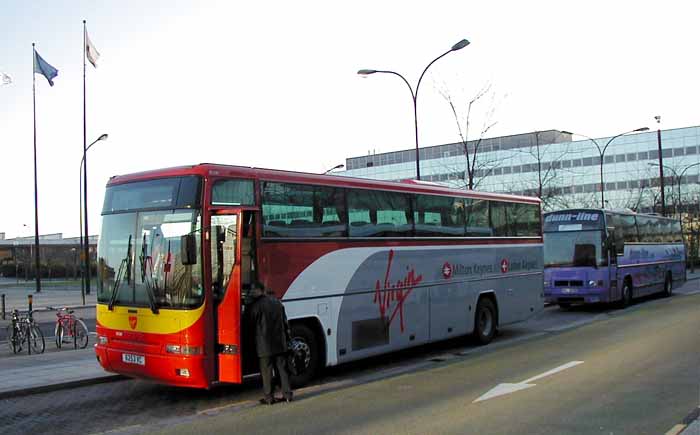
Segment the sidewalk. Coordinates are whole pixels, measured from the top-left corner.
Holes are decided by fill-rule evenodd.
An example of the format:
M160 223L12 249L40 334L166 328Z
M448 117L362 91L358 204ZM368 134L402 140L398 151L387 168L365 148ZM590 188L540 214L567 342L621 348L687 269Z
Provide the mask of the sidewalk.
M96 301L96 289L92 288L91 294L85 296L85 306L83 303L81 294L80 283L75 284L74 282L65 283L51 282L42 287L41 293L35 293L35 286L33 282L20 282L20 284L13 283L0 285L0 295L5 295L5 304L6 316L15 308L25 313L28 308L28 296L31 295L33 300L33 310L38 311L49 310L64 307L69 307L73 308L82 307L87 307L94 308Z
M104 371L97 361L93 347L89 345L86 349L78 350L69 349L36 355L16 356L0 359L0 372L4 381L0 384L0 399L4 399L47 391L112 381L123 377Z

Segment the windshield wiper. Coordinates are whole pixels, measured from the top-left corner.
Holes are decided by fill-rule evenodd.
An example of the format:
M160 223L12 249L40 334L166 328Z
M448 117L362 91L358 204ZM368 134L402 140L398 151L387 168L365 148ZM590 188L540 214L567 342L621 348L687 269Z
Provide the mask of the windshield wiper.
M121 282L124 272L126 272L127 276L127 285L130 281L131 269L130 263L132 244L132 237L133 236L129 235L126 258L122 259L114 282L114 287L113 287L108 306L108 310L112 311L117 298L118 293L120 288Z
M146 234L144 233L143 235L141 255L140 257L141 275L142 283L145 284L147 297L148 295L150 309L154 314L158 314L159 310L153 292L153 288L148 278L146 270L147 265L149 257L146 256L147 251ZM152 258L151 260L151 268L152 266ZM152 279L152 272L151 277Z

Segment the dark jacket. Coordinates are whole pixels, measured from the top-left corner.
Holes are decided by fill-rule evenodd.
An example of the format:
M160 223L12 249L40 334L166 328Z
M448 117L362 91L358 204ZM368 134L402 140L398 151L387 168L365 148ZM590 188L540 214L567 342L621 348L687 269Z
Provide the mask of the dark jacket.
M278 299L272 296L266 295L262 295L254 298L253 302L249 307L248 318L250 325L250 330L255 330L255 337L256 349L258 357L266 357L286 353L288 349L287 345L288 331L288 324L284 307Z

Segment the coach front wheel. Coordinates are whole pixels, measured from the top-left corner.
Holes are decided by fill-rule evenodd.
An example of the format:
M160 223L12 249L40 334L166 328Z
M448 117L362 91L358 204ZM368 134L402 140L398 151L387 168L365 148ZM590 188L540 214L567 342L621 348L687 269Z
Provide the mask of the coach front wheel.
M622 297L619 303L620 308L624 308L629 306L632 302L633 296L632 291L633 293L632 287L629 282L630 281L625 281L622 288Z
M293 387L298 387L309 383L316 375L320 367L321 355L321 351L316 334L306 325L301 323L291 324L292 348L289 350L294 352L294 362L296 375L290 373L290 377Z

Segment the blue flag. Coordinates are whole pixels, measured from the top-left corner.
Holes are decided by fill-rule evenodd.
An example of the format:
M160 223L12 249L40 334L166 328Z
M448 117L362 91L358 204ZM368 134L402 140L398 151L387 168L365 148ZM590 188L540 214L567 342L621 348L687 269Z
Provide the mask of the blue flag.
M44 76L49 82L50 86L54 86L53 80L58 74L58 70L49 64L34 50L34 73L38 73Z

